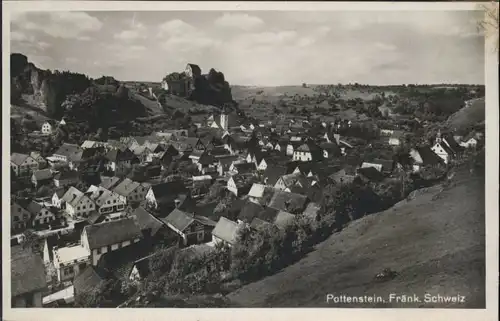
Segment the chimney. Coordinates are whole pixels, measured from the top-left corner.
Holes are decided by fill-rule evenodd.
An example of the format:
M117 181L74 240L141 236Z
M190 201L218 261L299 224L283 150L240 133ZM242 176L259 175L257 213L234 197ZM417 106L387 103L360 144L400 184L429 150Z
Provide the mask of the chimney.
M180 206L181 202L179 199L175 199L174 203L175 201L175 207L178 208Z

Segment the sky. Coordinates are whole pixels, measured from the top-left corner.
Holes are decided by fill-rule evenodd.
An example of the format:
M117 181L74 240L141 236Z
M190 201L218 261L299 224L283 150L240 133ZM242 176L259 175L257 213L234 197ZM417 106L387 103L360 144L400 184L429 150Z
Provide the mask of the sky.
M148 12L144 11L98 12L59 11L20 13L11 16L11 52L23 53L39 68L55 70L68 70L84 73L92 77L110 75L119 80L158 81L171 72L184 70L187 63L197 63L205 74L212 68L224 73L227 81L232 85L276 86L282 85L357 83L377 85L392 84L416 84L457 83L484 84L484 37L477 31L476 22L483 13L476 11L329 11L235 11L231 12L213 11L168 11Z

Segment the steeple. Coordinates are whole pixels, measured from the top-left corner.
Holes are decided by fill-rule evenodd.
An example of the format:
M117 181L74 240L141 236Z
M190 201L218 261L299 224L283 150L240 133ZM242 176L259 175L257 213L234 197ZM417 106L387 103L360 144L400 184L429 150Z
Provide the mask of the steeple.
M441 137L441 133L440 129L439 129L436 135L436 138L435 143L441 143L442 139Z

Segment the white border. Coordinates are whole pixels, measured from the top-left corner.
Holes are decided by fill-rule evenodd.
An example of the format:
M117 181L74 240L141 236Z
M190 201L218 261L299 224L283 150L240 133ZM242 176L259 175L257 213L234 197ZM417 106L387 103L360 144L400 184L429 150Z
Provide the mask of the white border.
M492 44L486 41L485 83L486 87L486 165L488 172L486 179L486 295L487 310L446 309L315 309L185 309L98 309L10 309L10 234L10 216L4 214L2 239L3 249L3 314L5 320L88 320L94 318L101 320L129 320L158 319L203 321L208 320L273 320L302 321L313 317L317 320L353 319L366 320L468 320L496 320L498 308L498 149L498 56L492 49ZM112 1L6 1L2 2L3 76L3 163L3 180L2 184L3 200L3 213L8 213L10 180L9 160L10 150L9 142L10 132L9 110L10 104L10 80L9 69L10 43L9 39L10 29L10 11L134 11L189 10L235 11L239 10L256 11L260 10L301 11L382 11L405 10L412 11L477 10L479 3L463 2L430 3L366 2L265 2L172 2L130 1L126 2Z

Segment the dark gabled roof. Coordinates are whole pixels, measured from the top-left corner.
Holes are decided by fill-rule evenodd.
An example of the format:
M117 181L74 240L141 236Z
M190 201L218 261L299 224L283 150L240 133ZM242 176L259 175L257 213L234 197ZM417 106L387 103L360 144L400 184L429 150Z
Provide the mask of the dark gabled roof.
M378 182L383 180L384 178L383 174L373 167L367 167L363 168L359 168L358 170L358 174L361 175L370 181L374 182Z
M277 209L285 211L296 212L302 212L308 202L308 197L303 195L288 192L277 190L274 194L270 201L268 206Z
M118 161L122 161L133 160L137 158L135 154L128 148L127 148L123 150L124 151L117 149L113 149L108 152L104 157L110 161L114 161L114 162Z
M237 171L239 174L248 173L256 170L256 166L255 163L251 162L252 163L245 163L235 164L234 166Z
M53 172L49 169L41 169L43 170L38 170L34 172L33 173L33 177L38 181L48 180L52 179L53 175Z
M134 219L128 218L93 225L85 226L83 230L87 232L88 242L90 249L94 249L141 237L142 236L140 227Z
M257 217L255 217L250 224L250 227L253 229L257 230L261 230L272 226L272 224Z
M287 168L283 166L276 166L270 165L265 170L263 175L266 180L266 184L274 186L278 180L281 176L286 174L287 172Z
M256 217L262 220L270 223L274 222L279 212L279 210L271 207L266 207L261 211L260 211Z
M79 145L73 144L69 144L65 143L53 154L56 155L66 156L69 160L74 161L80 161L82 158L83 150Z
M78 180L79 176L79 173L76 171L68 170L64 170L66 171L61 171L57 173L54 177L54 179L58 180L62 180L73 179Z
M231 177L233 180L237 188L241 188L248 187L248 191L250 189L253 184L253 183L257 181L257 178L250 173L245 173L247 174L238 174L234 175Z
M27 205L26 210L29 212L33 215L35 215L39 213L39 212L45 207L40 204L33 201L32 201Z
M105 155L105 151L104 147L94 147L90 148L87 148L83 149L82 155L81 158L85 160L96 156Z
M421 146L415 148L416 150L419 154L422 159L424 165L436 165L442 163L443 161L437 154L433 152L430 146Z
M20 245L11 247L11 296L14 297L28 293L44 290L47 287L44 264L42 258L29 249L28 248L24 249Z
M321 144L320 143L320 148L329 152L330 153L337 155L339 155L341 154L341 150L339 146L334 142L329 142L331 143L325 142Z
M140 259L148 256L152 253L153 247L147 242L142 241L104 254L100 257L97 263L97 270L103 272L107 275L112 276L119 280L128 279L135 262Z
M449 147L452 151L455 154L463 150L463 147L458 144L450 133L447 133L443 135L443 140L447 141L444 144L448 143Z
M154 235L157 231L163 227L163 223L159 220L157 219L150 213L141 206L137 208L136 208L132 214L136 221L142 231L150 229L151 230L151 234Z
M100 286L105 280L102 273L98 273L96 269L92 266L88 266L88 267L76 276L73 281L74 290L76 295L89 292L100 287Z
M62 198L62 196L66 193L66 189L65 187L61 187L61 188L56 189L53 195L56 194L58 198Z
M215 157L208 152L204 152L200 157L198 161L201 165L210 165L215 163Z
M257 215L265 209L260 205L253 202L248 201L243 207L240 212L238 216L238 219L244 222L250 223L253 219L253 218L259 216Z
M156 185L152 185L151 188L156 198L160 198L164 196L181 194L182 193L186 192L187 189L182 181L177 180L175 181L168 182L164 183L161 183Z

